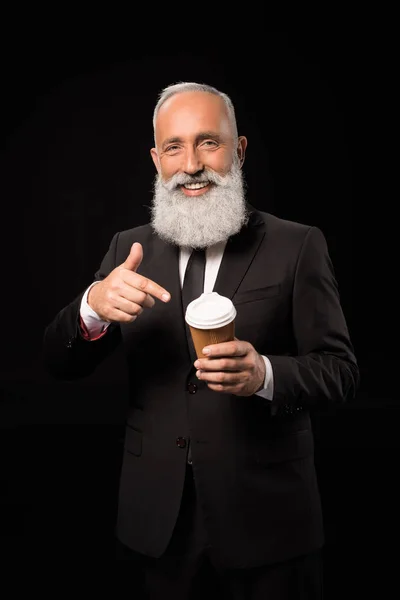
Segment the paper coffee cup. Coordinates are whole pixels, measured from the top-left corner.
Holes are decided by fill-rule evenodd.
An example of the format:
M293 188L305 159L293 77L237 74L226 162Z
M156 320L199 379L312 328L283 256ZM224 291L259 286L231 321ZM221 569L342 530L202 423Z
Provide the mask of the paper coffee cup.
M191 302L187 307L185 319L190 329L194 346L198 358L203 358L207 355L202 354L202 349L209 344L214 344L234 340L236 310L232 302L229 298L220 295L216 292L204 293L199 297Z

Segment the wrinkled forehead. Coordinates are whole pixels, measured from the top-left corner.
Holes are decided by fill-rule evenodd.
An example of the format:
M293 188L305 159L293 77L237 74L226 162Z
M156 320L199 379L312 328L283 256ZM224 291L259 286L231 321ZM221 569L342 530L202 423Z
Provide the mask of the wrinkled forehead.
M168 98L160 108L157 117L155 125L155 132L157 145L162 144L163 140L170 137L178 137L189 141L202 132L212 131L225 138L233 138L233 131L226 105L222 98L208 92L183 92Z

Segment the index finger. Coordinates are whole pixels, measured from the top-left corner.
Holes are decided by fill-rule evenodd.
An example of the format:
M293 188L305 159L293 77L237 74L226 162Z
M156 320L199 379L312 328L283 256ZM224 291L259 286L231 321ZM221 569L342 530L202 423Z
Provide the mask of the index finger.
M171 297L170 293L164 288L152 280L135 272L127 271L126 276L128 279L128 283L134 287L164 302L168 302Z
M242 356L246 355L248 351L246 343L239 340L236 338L232 341L219 343L217 344L210 344L206 346L202 349L202 353L210 357L223 357Z

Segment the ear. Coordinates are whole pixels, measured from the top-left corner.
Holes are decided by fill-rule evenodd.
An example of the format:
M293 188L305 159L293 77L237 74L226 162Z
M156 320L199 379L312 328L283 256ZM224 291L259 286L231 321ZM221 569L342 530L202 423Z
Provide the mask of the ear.
M151 150L150 151L153 162L159 174L161 169L160 164L160 163L158 155L156 148L151 148Z
M247 146L247 138L244 136L239 136L238 140L237 149L237 153L239 160L240 167L242 167L245 159L245 154Z

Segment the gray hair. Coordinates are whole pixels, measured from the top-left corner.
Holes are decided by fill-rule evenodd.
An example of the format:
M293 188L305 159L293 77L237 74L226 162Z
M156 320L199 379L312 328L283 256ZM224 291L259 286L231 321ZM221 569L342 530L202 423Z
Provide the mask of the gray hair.
M209 85L192 82L180 82L175 84L170 85L163 89L159 95L158 101L155 107L153 115L153 121L154 141L155 139L155 133L156 119L160 108L167 99L176 94L184 92L207 92L218 96L222 98L226 106L233 131L235 144L237 143L238 135L236 119L233 103L228 95Z

